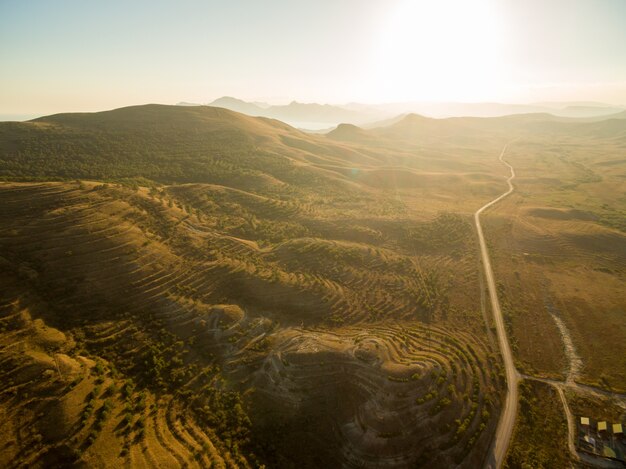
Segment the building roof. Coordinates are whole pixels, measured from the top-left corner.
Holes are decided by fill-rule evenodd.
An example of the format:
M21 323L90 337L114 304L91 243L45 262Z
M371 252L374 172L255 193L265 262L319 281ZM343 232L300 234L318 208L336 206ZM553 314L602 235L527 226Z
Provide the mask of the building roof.
M588 417L581 417L580 419L581 425L589 425L590 423L590 421Z
M597 429L598 427L598 431L606 431L607 429L607 422L605 421L601 421L603 422L598 422Z
M619 433L623 433L623 428L621 423L615 423L617 424L613 424L612 429L613 427L613 433L615 434Z

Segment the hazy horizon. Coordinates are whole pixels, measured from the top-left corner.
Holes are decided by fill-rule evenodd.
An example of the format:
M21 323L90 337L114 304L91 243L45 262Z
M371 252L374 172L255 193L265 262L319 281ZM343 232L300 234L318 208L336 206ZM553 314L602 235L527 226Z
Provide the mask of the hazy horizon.
M368 469L616 467L626 461L626 221L626 0L196 0L168 1L0 0L0 333L0 467Z
M547 101L596 101L618 106L626 106L626 32L621 21L626 15L626 3L615 0L589 1L520 2L491 0L426 2L404 0L297 3L275 0L262 5L248 1L225 3L191 1L176 5L165 2L108 2L102 5L71 1L60 5L47 1L29 3L5 2L0 6L0 34L2 65L0 80L0 115L34 116L69 111L95 111L142 103L208 102L221 96L233 96L247 101L332 103L461 102L533 103Z
M379 103L325 103L305 102L295 99L287 100L265 101L261 98L244 102L252 104L260 104L272 106L285 106L292 103L303 104L327 105L348 110L350 105L372 106L368 110L380 112L363 122L371 123L409 113L418 114L433 118L460 117L495 117L503 115L537 112L546 112L560 115L558 111L562 111L571 106L598 107L598 116L602 115L610 117L621 110L626 110L626 105L591 101L567 101L521 102L490 102L486 101L470 102L401 102ZM51 115L69 113L83 113L102 112L120 108L153 104L164 105L188 105L209 106L220 98L233 98L239 100L239 98L228 96L223 96L201 102L194 102L180 101L176 103L171 102L131 103L111 108L74 110L69 108L52 112L26 113L0 113L0 122L23 122ZM501 112L486 115L470 111L464 112L449 112L443 114L424 111L424 107L432 109L438 106L442 108L455 105L459 107L477 105L512 107L516 106L539 107L545 108L537 111ZM323 122L295 120L287 118L279 118L290 125L303 129L308 129L315 131L331 128L343 122L341 119L331 123ZM569 117L590 117L592 114ZM395 105L401 110L393 111ZM382 111L386 106L392 110Z

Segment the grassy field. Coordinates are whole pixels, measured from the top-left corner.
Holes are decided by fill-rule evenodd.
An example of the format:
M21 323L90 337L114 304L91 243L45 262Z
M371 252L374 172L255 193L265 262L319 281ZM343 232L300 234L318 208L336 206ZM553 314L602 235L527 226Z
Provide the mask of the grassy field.
M517 171L517 192L487 217L487 231L496 259L494 267L499 278L520 366L523 370L548 376L562 376L568 363L562 340L563 333L568 334L583 365L575 378L581 382L616 390L626 391L626 324L623 319L626 306L624 287L626 280L626 201L623 188L626 170L620 159L624 149L624 137L609 139L587 136L561 137L550 144L521 139L512 146L508 159ZM565 333L556 326L559 319L565 327Z
M624 330L618 314L624 307L619 287L624 275L619 174L610 163L619 152L619 129L598 138L606 147L590 156L603 169L601 182L580 167L594 167L588 160L563 163L540 130L547 128L556 135L580 133L573 123L530 115L511 118L434 120L411 115L388 127L366 130L344 125L327 135L309 135L272 119L252 118L219 108L148 106L91 114L69 114L0 125L0 345L2 427L8 443L0 449L2 466L40 465L81 461L89 465L145 465L237 467L350 467L481 466L495 430L504 386L502 368L482 288L472 217L475 210L504 190L504 169L496 159L502 146L521 133L528 137L512 145L509 160L519 171L519 192L485 216L485 227L517 358L524 370L552 376L563 374L567 358L554 314L563 321L583 362L580 379L621 387L620 364ZM594 347L593 328L582 327L585 314L609 328L613 348ZM540 164L563 164L557 191L545 181ZM549 236L531 230L538 224Z
M566 394L571 411L578 421L580 417L588 417L595 421L606 421L616 423L623 422L624 412L624 405L614 397L606 396L591 395L574 390L567 390Z

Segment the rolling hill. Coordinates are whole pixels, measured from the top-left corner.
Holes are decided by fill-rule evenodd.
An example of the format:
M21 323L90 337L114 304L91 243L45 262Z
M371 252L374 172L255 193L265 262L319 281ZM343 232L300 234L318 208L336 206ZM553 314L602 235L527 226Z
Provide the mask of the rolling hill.
M623 280L624 208L618 192L623 182L623 142L626 120L583 122L541 114L488 118L433 119L411 114L385 126L367 129L345 124L326 135L310 135L274 119L246 115L216 107L143 105L96 113L54 115L21 123L0 123L0 374L0 426L7 443L0 449L0 464L5 467L151 465L211 467L481 467L496 427L504 389L504 375L484 293L471 216L475 210L504 190L504 170L496 159L503 144L514 140L509 159L518 170L519 189L504 210L488 214L484 223L519 369L549 377L561 377L566 358L552 314L559 314L585 364L579 381L621 390L626 382L618 366L622 350L588 346L603 320L612 325L612 344L624 343L617 317L624 305L617 287ZM599 325L584 329L586 315Z

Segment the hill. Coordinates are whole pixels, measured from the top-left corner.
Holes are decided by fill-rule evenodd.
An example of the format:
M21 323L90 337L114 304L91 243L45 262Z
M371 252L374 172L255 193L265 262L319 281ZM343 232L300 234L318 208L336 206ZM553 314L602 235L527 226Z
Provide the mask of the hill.
M480 200L490 196L491 169L482 170L482 179L441 169L455 164L456 155L372 148L306 134L278 121L242 115L222 108L148 105L90 114L58 114L29 122L0 124L0 171L7 182L0 184L1 357L2 375L13 377L2 388L0 408L10 444L0 451L3 465L105 464L149 465L160 458L172 465L243 467L259 465L289 467L393 465L397 462L475 465L484 456L497 420L502 380L494 346L486 336L478 301L459 292L479 286L467 212L470 200L427 193L455 178L459 187L474 187ZM463 164L479 171L483 152ZM310 441L305 452L298 442Z
M417 150L413 142L401 140L397 142L376 133L372 134L376 143L367 148L319 135L307 134L276 120L248 116L221 108L148 105L95 113L54 115L22 123L0 123L0 179L96 179L134 184L163 183L214 183L270 194L287 191L319 192L323 189L330 194L367 194L375 180L361 181L361 177L395 168L412 173L428 170L436 171L450 165L470 169L475 161L461 161L447 154L433 159L430 150ZM478 158L484 157L497 148L506 136L497 136L483 141ZM447 126L448 122L423 118L430 129ZM447 144L442 146L435 138L437 152L445 151ZM482 184L477 181L461 178L468 185ZM442 182L451 174L442 174Z
M326 134L327 137L334 140L345 141L361 142L369 140L371 141L375 139L370 135L363 129L351 124L341 124L334 129Z
M383 123L378 127L359 130L358 138L353 128L347 127L337 128L336 132L328 133L329 137L336 138L343 133L348 133L348 129L352 129L352 139L385 139L389 141L418 142L425 143L444 142L448 145L455 144L478 147L478 142L488 140L498 136L503 138L547 136L562 137L580 134L588 137L623 138L626 122L622 117L622 113L614 114L601 119L595 118L578 119L558 116L547 113L533 113L529 114L517 114L500 117L452 117L441 119L434 119L415 114L410 114Z
M500 412L504 378L484 289L472 221L475 210L505 190L505 170L497 158L507 142L506 158L517 170L515 194L485 214L484 223L508 332L519 370L540 378L564 379L574 369L573 380L611 390L625 390L623 298L625 231L623 138L626 119L585 122L544 114L483 118L434 119L412 114L374 129L342 124L327 135L310 135L276 120L213 107L143 105L96 113L60 114L22 123L0 123L0 377L0 426L7 443L0 449L1 466L97 465L231 467L482 467ZM560 424L554 392L529 385L523 396L548 395L551 423ZM516 461L537 430L535 417L523 420L525 435L516 447ZM572 346L583 365L570 367ZM598 347L600 336L608 338L613 347Z
M224 108L241 113L247 114L251 116L264 116L266 113L266 108L261 107L253 103L249 103L239 99L231 97L223 97L217 99L208 105L214 107L220 107Z
M297 178L298 168L289 168L292 160L304 161L303 148L310 145L325 157L341 156L346 150L314 141L307 135L281 122L264 118L254 118L220 108L147 105L89 114L62 114L46 117L23 123L1 123L0 128L0 142L2 162L1 177L55 177L96 179L139 178L173 182L223 182L231 178L243 179L241 183L265 184L273 178ZM279 167L276 162L282 160L286 167ZM286 168L291 169L291 174L284 173ZM360 156L352 152L352 158Z

